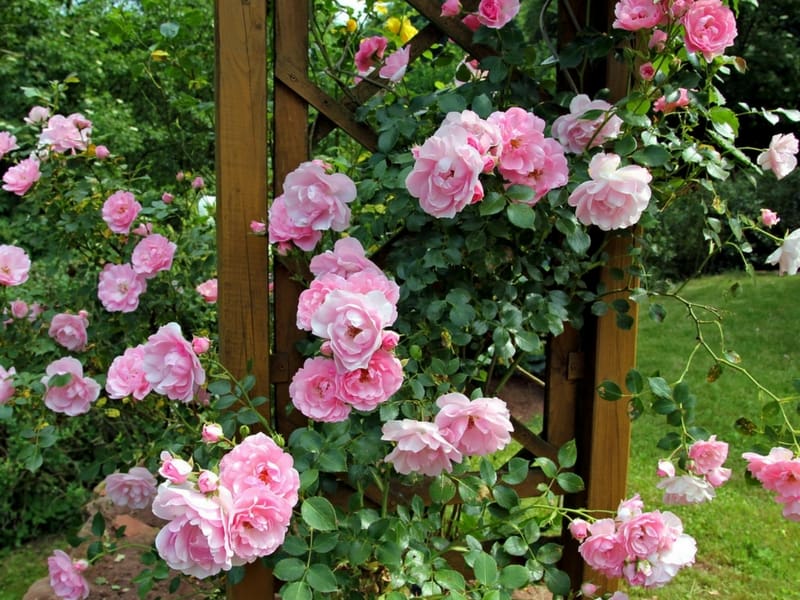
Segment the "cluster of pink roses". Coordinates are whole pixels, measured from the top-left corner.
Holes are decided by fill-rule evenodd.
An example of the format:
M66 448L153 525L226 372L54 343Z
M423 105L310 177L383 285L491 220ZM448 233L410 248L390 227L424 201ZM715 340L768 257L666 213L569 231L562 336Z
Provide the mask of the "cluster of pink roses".
M788 448L775 447L765 456L752 452L746 452L741 456L748 461L747 469L763 486L767 490L776 493L775 501L783 505L782 513L785 518L795 521L800 521L800 461Z
M696 541L684 532L680 519L672 513L659 511L643 512L643 503L637 495L632 498L621 502L615 518L606 518L589 523L582 519L574 519L569 526L572 536L580 542L579 552L588 565L600 573L611 578L623 577L632 585L646 587L660 587L669 582L682 567L693 564L696 552Z
M380 77L394 83L399 82L405 74L410 58L410 46L405 46L396 50L384 59L384 54L389 42L384 36L372 36L361 40L354 59L358 76L357 80L371 74L376 68L377 63L382 65L379 71Z
M466 14L462 19L465 25L474 31L481 25L494 29L500 29L510 22L518 13L520 9L520 0L481 0L478 5L477 11ZM461 15L463 8L460 0L445 0L442 5L441 15L453 17Z
M451 472L454 463L460 463L465 455L484 456L502 449L510 442L513 429L510 419L510 413L505 402L498 398L478 398L471 400L462 394L455 392L439 396L436 403L439 409L432 422L408 419L388 421L382 428L383 440L397 443L395 447L383 460L392 464L397 472L404 474L419 473L430 476L437 476L443 471Z
M668 504L679 505L700 503L712 500L715 495L715 488L720 487L731 477L731 469L722 466L727 458L728 452L728 443L716 440L716 436L712 435L708 440L698 440L689 447L686 468L690 472L684 475L676 476L675 468L670 460L660 460L658 466L658 475L664 478L657 484L658 488L664 490L663 503Z
M286 176L283 186L283 194L274 199L269 210L269 242L277 244L278 253L285 254L294 245L305 251L313 250L320 239L323 231L330 230L341 232L349 227L351 214L348 204L356 198L356 186L350 178L340 173L331 173L331 167L319 159L303 163Z
M83 573L90 565L85 559L73 560L63 550L55 550L48 560L49 583L54 593L63 600L84 600L89 597L90 587Z
M403 382L402 366L392 351L398 340L398 334L386 329L393 324L397 316L396 305L399 299L399 287L382 272L380 268L367 258L358 239L347 237L337 241L333 249L311 259L310 268L315 278L298 299L297 326L323 339L322 356L307 359L302 367L294 376L289 390L293 403L305 416L320 421L334 422L346 419L352 409L371 411L397 391Z
M155 515L169 522L158 532L155 543L158 553L172 569L201 579L271 554L283 543L294 507L298 500L299 476L293 465L293 458L262 432L247 437L220 460L218 473L206 470L195 473L190 463L163 453L160 474L168 480L159 486L151 508Z

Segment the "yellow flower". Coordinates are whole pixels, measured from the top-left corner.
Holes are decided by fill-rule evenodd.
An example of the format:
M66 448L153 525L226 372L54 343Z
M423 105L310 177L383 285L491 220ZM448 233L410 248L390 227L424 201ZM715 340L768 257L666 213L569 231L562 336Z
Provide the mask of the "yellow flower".
M401 41L405 44L419 32L411 23L409 19L404 18L400 31L400 35Z
M397 34L400 30L401 26L401 21L395 17L391 17L387 19L385 26L386 30L393 34Z
M386 13L387 15L388 9L386 3L382 2L377 2L374 4L374 8L376 12L376 13L385 15Z
M352 33L356 31L357 27L357 23L355 19L351 18L349 18L346 24L346 30L350 33Z
M151 59L156 62L161 62L165 60L169 55L167 51L161 50L154 50L151 54Z

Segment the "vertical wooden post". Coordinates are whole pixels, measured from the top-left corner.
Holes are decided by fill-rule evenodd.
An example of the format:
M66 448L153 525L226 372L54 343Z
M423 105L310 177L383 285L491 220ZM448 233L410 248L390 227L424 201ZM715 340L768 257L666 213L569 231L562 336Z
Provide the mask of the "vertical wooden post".
M268 269L266 239L248 234L250 221L263 219L266 212L267 183L266 136L267 115L266 60L266 4L258 0L215 0L216 70L216 149L218 274L219 284L218 317L221 362L237 377L243 377L249 369L256 378L255 395L269 396L269 319L267 299ZM258 562L247 566L244 581L228 588L228 599L235 600L272 599L272 574ZM269 418L269 402L262 406Z

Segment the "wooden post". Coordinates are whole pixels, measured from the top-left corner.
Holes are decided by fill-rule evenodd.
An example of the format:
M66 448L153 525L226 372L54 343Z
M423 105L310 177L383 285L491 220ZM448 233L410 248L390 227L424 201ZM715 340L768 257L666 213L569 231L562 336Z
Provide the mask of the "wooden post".
M215 0L216 46L216 146L218 277L219 281L218 317L221 362L237 377L243 377L249 369L256 378L255 395L269 396L269 319L267 299L268 269L266 239L249 234L249 222L265 218L267 190L266 129L267 92L266 83L266 7L264 2L245 0ZM227 597L232 600L272 599L272 574L258 562L247 566L244 580L239 585L229 587ZM269 402L259 409L269 418Z

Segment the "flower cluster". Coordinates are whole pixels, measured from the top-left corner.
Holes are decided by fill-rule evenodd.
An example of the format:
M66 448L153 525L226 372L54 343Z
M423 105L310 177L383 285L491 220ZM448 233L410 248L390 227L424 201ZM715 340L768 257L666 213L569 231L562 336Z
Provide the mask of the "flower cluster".
M800 521L800 460L787 448L776 447L771 449L769 453L765 456L752 452L746 452L742 456L748 463L747 469L763 486L767 490L776 493L775 501L783 505L782 513L785 518L795 521Z
M394 83L399 82L405 74L410 58L410 46L405 46L394 51L384 59L384 54L389 42L384 36L372 36L361 40L354 58L356 68L358 75L357 80L368 76L374 72L378 63L382 64L378 72L380 77Z
M293 458L262 432L245 438L221 459L218 473L206 470L195 473L190 463L163 453L160 472L167 480L159 486L152 507L153 514L169 522L158 532L155 543L158 553L172 569L201 579L271 554L283 543L292 514L292 510L298 499L299 476L293 465Z
M574 519L569 526L572 536L580 542L579 552L589 566L607 577L615 578L624 577L630 584L645 587L660 587L669 582L682 567L693 564L696 551L696 543L692 537L684 533L680 519L672 513L656 511L644 512L641 499L637 496L621 502L615 518L606 518L589 523L582 519Z
M715 495L715 488L720 487L731 477L731 469L722 466L727 458L728 452L728 443L716 440L716 436L712 435L708 440L700 440L695 442L689 447L686 467L689 473L684 475L676 476L675 466L668 460L660 460L658 466L658 475L665 478L656 484L658 488L664 490L663 503L673 505L696 504L712 500Z
M144 467L137 466L132 468L126 473L117 472L107 476L104 481L106 494L116 506L126 506L132 509L143 509L149 507L156 494L157 482L156 478Z
M465 14L462 19L465 25L474 31L482 25L491 29L500 29L509 23L518 13L520 9L520 0L480 0L476 11ZM461 15L463 10L460 0L445 0L442 5L441 15L453 17Z

